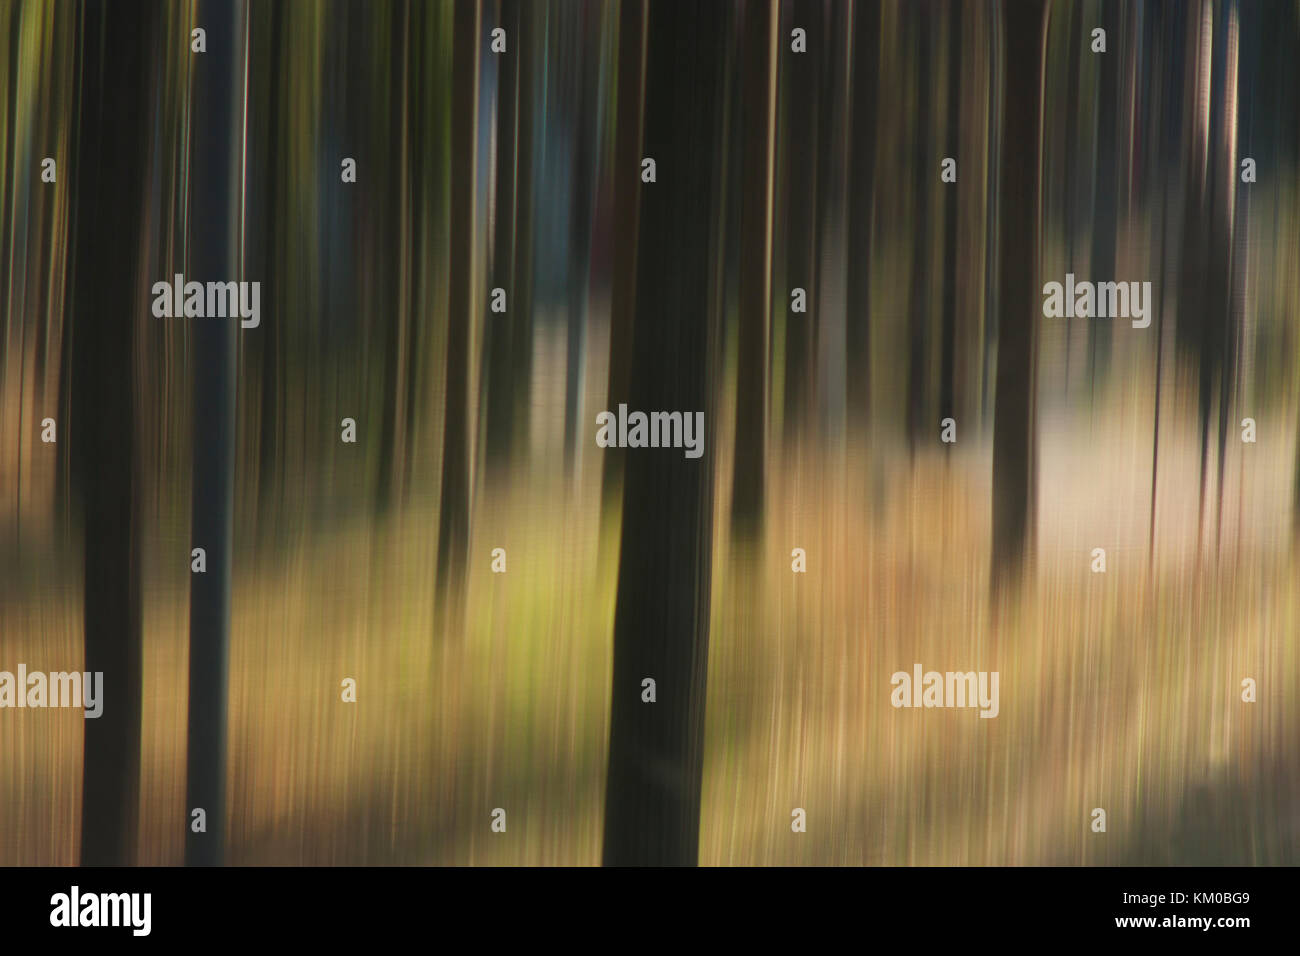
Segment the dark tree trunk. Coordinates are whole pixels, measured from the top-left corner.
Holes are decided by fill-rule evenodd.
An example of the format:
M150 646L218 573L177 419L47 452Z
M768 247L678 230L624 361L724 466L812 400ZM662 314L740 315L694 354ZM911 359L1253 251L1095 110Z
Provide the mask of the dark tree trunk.
M1122 66L1118 51L1122 36L1117 2L1102 4L1101 25L1105 28L1108 46L1099 71L1099 96L1097 109L1096 170L1096 187L1092 234L1089 279L1096 283L1114 281L1119 205L1117 174L1119 159L1117 148L1119 117L1118 78ZM1114 318L1100 319L1087 319L1089 381L1092 388L1105 381L1109 368Z
M72 521L74 497L80 500L81 490L75 486L72 475L71 454L75 441L56 442L56 469L54 490L55 500L55 527L60 550L68 546ZM62 321L59 365L57 422L69 422L72 408L72 395L71 380L74 361L73 331L69 313ZM65 281L71 269L65 265Z
M192 324L195 345L191 546L206 549L206 573L191 573L187 790L187 819L194 808L205 809L206 832L186 831L186 864L219 865L224 861L228 658L232 576L235 395L235 338L238 321L207 318ZM234 106L243 100L241 86L246 70L237 60L244 49L245 5L205 0L200 7L210 49L194 80L193 106L204 122L196 124L191 155L190 204L201 227L189 237L190 267L198 281L228 281L236 274L227 250L240 218L231 211L238 200L232 189L242 147Z
M938 172L930 146L931 102L930 64L931 60L928 16L915 9L917 16L911 28L915 35L917 48L918 93L919 114L914 118L915 130L913 166L920 180L916 189L911 226L913 243L911 285L909 299L908 399L906 425L909 453L914 451L916 442L923 431L933 432L934 423L929 421L930 398L928 389L929 337L931 330L930 303L931 264L930 249L930 198Z
M940 418L955 417L955 386L958 268L958 210L960 193L954 184L946 184L944 230L944 294L942 320L940 403ZM960 0L953 0L950 5L948 56L947 129L946 155L956 158L960 156L960 72L962 11ZM951 449L951 444L943 444L945 450Z
M1078 141L1079 137L1080 61L1084 45L1090 43L1090 34L1085 34L1082 28L1084 3L1076 2L1071 5L1071 14L1067 28L1067 42L1069 46L1067 65L1067 83L1065 125L1063 195L1066 262L1074 267L1075 236L1078 229L1079 211ZM1065 356L1062 387L1068 396L1072 336L1068 317L1065 321Z
M1066 85L1065 145L1063 188L1063 213L1067 262L1073 264L1074 240L1078 224L1078 142L1080 86L1080 62L1084 45L1090 45L1090 34L1082 31L1084 3L1080 2L1071 4L1071 11L1067 26L1067 39L1068 49Z
M1164 367L1164 310L1169 282L1169 211L1176 188L1165 172L1172 157L1178 154L1178 134L1180 127L1180 60L1177 52L1182 46L1178 28L1180 20L1167 9L1160 9L1149 22L1150 42L1171 51L1159 81L1154 81L1152 95L1155 105L1151 115L1157 120L1155 141L1146 176L1148 184L1158 182L1160 208L1159 231L1152 239L1152 248L1160 250L1155 300L1156 365L1154 379L1154 405L1152 441L1152 465L1148 533L1148 566L1150 575L1154 573L1161 413L1162 409L1162 379Z
M771 294L772 176L774 137L773 43L775 10L773 0L752 0L745 6L742 43L743 71L742 115L743 159L738 333L736 430L733 480L732 531L741 539L755 537L761 527L766 464L768 338Z
M89 1L82 7L77 56L81 75L70 171L73 249L68 292L75 331L70 429L84 524L84 601L85 671L102 674L103 713L85 721L81 864L96 866L131 865L135 860L141 742L141 609L134 366L136 328L143 305L138 294L145 176L150 164L155 59L160 11L155 4L112 5Z
M519 104L518 47L523 40L520 29L520 0L502 0L501 17L508 39L507 53L500 56L497 103L496 208L489 285L506 290L508 311L500 313L485 312L487 367L484 402L486 408L485 463L489 481L498 482L508 477L514 412L513 351L521 345L515 340L516 252L515 210L517 165L519 160L517 122Z
M640 209L641 122L644 60L645 0L622 0L619 17L619 38L614 173L614 238L607 408L614 409L627 398L633 315L635 310L637 237ZM610 447L604 450L602 485L603 512L609 514L621 491L624 458L622 448Z
M572 119L574 130L573 182L569 224L569 283L566 291L567 311L564 462L566 475L572 476L578 442L585 431L578 417L583 381L583 364L589 296L590 267L595 187L596 147L600 113L598 98L597 57L591 52L598 48L599 26L599 8L573 10L569 15L578 19L574 32L576 38L575 63L578 108Z
M692 865L697 862L704 737L704 715L711 572L713 443L711 439L717 334L713 215L719 183L715 165L701 159L715 155L723 98L726 5L706 1L650 6L644 142L657 163L658 183L642 185L634 359L628 401L632 409L702 411L706 415L703 457L689 460L677 449L634 449L626 455L622 536L615 619L613 685L603 858L606 865ZM642 680L656 680L657 703L642 703Z
M1198 497L1198 557L1203 539L1209 478L1211 425L1217 376L1220 388L1220 440L1226 439L1226 379L1232 376L1235 363L1229 333L1230 245L1225 190L1230 189L1237 169L1222 169L1221 164L1235 165L1235 159L1227 157L1223 146L1225 89L1221 77L1225 49L1220 36L1222 17L1209 28L1193 15L1188 18L1187 42L1191 44L1186 79L1187 102L1194 103L1204 75L1210 76L1208 124L1203 130L1194 116L1185 142L1190 158L1185 187L1183 234L1186 238L1181 271L1177 330L1182 344L1195 357L1198 370L1198 414L1200 443ZM1212 41L1208 63L1202 58L1200 32L1210 28ZM1204 147L1204 160L1198 159Z
M260 520L264 533L272 528L268 520L279 513L279 466L282 440L281 425L283 414L280 343L283 335L279 323L273 321L260 325L260 405L258 463L258 491ZM284 243L286 209L282 204L285 177L282 169L284 113L281 69L272 72L269 82L265 190L263 208L254 213L265 225L257 237L259 253L251 257L267 272L283 268L283 259L278 258ZM270 28L269 52L273 62L282 67L287 58L285 36L286 4L276 3L269 6ZM272 284L269 301L278 304L286 303L289 297Z
M874 183L877 111L877 62L879 53L880 13L878 0L858 0L853 9L852 128L850 151L847 317L846 340L847 362L847 421L851 437L865 438L870 414L871 359L870 346L870 281L874 208Z
M1227 75L1230 60L1227 39L1229 11L1216 10L1214 27L1215 63L1213 71L1213 117L1210 142L1212 215L1209 304L1212 322L1207 342L1208 350L1216 355L1218 370L1218 411L1215 549L1218 556L1222 528L1224 480L1227 440L1238 372L1238 317L1233 307L1234 234L1236 210L1235 193L1239 174L1238 157L1231 153L1231 124L1240 121L1229 113L1236 108L1235 78ZM1243 21L1238 20L1238 43L1244 45ZM1249 100L1242 100L1248 109L1254 104Z
M516 212L517 255L516 262L517 290L510 308L513 346L511 382L513 394L512 432L512 449L528 446L531 424L531 400L533 357L533 327L535 259L534 226L536 218L534 150L537 127L534 96L542 71L538 64L538 51L545 38L542 4L526 1L522 6L518 45L519 55L519 75L518 154Z
M480 10L479 0L455 0L453 72L450 282L446 363L446 391L435 599L443 616L443 624L450 632L458 629L463 603L463 586L468 547L469 524L468 365L474 282L476 133Z
M815 327L819 286L819 192L827 187L819 181L819 156L825 136L828 149L830 117L821 118L819 80L836 38L829 35L822 22L823 5L819 2L794 6L795 17L789 25L805 28L812 52L801 55L785 55L782 61L783 108L787 144L784 176L787 186L784 233L786 258L785 288L777 291L775 299L785 319L785 355L783 433L786 444L792 445L802 430L813 401L815 378ZM790 292L797 287L806 290L810 311L800 314L791 311Z
M375 502L377 514L386 514L394 501L394 484L401 472L397 458L398 428L402 394L403 285L412 241L406 231L405 157L399 157L398 170L382 175L377 191L371 188L376 177L366 177L360 197L379 196L373 207L379 214L362 220L373 230L373 249L381 250L396 236L402 243L397 256L381 255L372 272L378 279L368 292L369 303L383 328L381 339L384 349L383 402ZM387 47L394 53L387 61L388 77L376 69L371 75L388 82L378 89L395 107L372 126L371 142L402 142L406 137L410 83L408 74L413 38L410 6L392 11ZM349 108L344 118L350 129L366 129L358 112ZM354 29L356 38L364 37L364 23L357 23ZM358 51L365 50L360 42L353 42L351 48ZM358 97L357 109L365 109L364 101ZM361 93L354 83L349 92ZM362 8L353 8L352 13L364 12ZM371 59L366 60L366 69L371 69Z
M448 98L440 64L442 44L441 8L430 4L413 4L410 11L412 52L411 73L412 88L424 92L413 99L411 132L407 162L411 170L411 220L414 225L410 234L412 275L406 306L407 348L405 372L405 435L402 485L404 502L408 498L415 467L414 451L420 426L426 364L423 348L426 340L425 325L428 312L428 270L425 266L436 252L437 244L431 237L432 225L439 223L446 194L443 175L444 151L431 131L442 130Z
M998 191L1000 316L997 353L993 463L993 538L991 580L995 588L1003 582L1016 580L1033 548L1036 496L1035 388L1036 384L1036 332L1041 314L1038 292L1038 203L1041 138L1039 109L1045 0L1033 0L1004 8L1006 45L1003 61L1003 142L1000 180Z

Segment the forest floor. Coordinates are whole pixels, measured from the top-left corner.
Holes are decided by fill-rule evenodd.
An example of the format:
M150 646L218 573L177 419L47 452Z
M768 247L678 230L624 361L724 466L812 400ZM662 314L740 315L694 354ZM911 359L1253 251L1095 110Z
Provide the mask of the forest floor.
M1300 862L1300 662L1297 658L1300 592L1290 551L1258 531L1286 484L1259 471L1239 503L1227 487L1227 532L1197 560L1187 547L1187 455L1196 466L1193 432L1169 430L1155 564L1144 544L1148 503L1137 492L1150 461L1114 452L1128 441L1121 432L1096 432L1100 457L1054 441L1050 413L1044 438L1037 555L1031 576L1012 599L989 600L989 473L986 442L951 454L788 454L770 476L765 537L755 550L732 549L726 530L729 472L719 468L700 859L703 864L1143 864ZM247 543L236 565L230 680L229 844L231 862L247 864L597 864L600 856L616 571L617 528L599 520L599 457L590 456L573 484L541 472L475 512L466 631L458 640L431 633L435 492L425 491L387 521L357 519L283 538L272 552ZM153 529L147 545L140 862L179 863L185 831L187 565L161 570L161 554L189 555L185 528ZM0 715L0 863L72 864L77 856L83 717L72 711L9 710ZM31 562L0 606L0 669L68 670L81 660L79 561ZM1000 715L987 720L971 709L894 709L889 676L918 662L935 671L999 671ZM1092 547L1107 547L1107 573L1092 573ZM507 574L490 573L494 547L507 549ZM806 549L807 573L791 572L792 548ZM357 703L341 702L341 681L357 680ZM507 833L491 832L493 809L507 810ZM807 833L791 833L793 809L806 810ZM1257 701L1241 700L1243 678L1257 681ZM1094 808L1106 810L1106 833L1091 831Z

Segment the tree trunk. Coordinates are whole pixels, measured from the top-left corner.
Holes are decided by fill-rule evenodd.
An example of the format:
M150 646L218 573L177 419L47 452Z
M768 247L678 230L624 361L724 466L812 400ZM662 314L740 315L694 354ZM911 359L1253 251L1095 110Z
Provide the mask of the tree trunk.
M538 62L538 52L545 37L542 4L525 2L522 9L518 48L520 57L519 72L518 157L516 213L517 256L516 261L517 288L511 308L514 349L512 359L511 387L513 392L512 449L527 447L531 425L531 400L533 357L533 324L536 247L534 241L534 226L536 218L534 148L537 130L537 116L534 107L535 90L542 72Z
M768 338L771 297L772 178L775 116L774 59L776 38L774 0L750 0L744 10L742 119L743 155L737 374L736 422L732 514L732 533L743 540L756 536L761 528L766 462Z
M823 26L821 2L795 7L796 17L791 23L807 30L810 43L814 45L815 53L785 56L782 63L786 141L783 177L787 184L785 211L786 286L775 295L785 320L785 346L783 432L785 444L793 448L813 405L816 364L814 329L819 288L819 189L826 189L818 177L823 135L828 149L830 117L820 117L822 100L818 82L834 39ZM797 287L805 290L810 311L803 314L791 311L790 292Z
M631 409L703 411L706 431L702 457L690 460L678 449L646 448L629 450L625 462L623 522L614 632L613 685L603 858L606 865L694 865L697 861L702 774L712 535L713 409L718 317L711 250L716 248L712 215L720 182L713 158L722 115L727 5L705 0L692 4L650 5L644 143L657 164L658 183L643 184L635 326L636 349L628 401ZM656 681L657 703L642 702L643 679Z
M878 0L858 0L853 11L852 124L848 241L847 338L847 419L850 436L864 438L870 419L871 354L870 349L870 282L874 204L874 182L877 112L877 64L879 52L880 12Z
M645 0L622 0L619 18L619 38L614 173L614 219L615 225L611 303L608 387L606 407L612 409L627 400L633 314L635 309L637 237L640 209L641 128L644 60ZM602 485L603 514L611 513L621 491L624 459L622 448L610 447L604 450Z
M577 111L573 118L573 177L570 198L567 309L564 464L566 477L572 477L576 461L578 443L585 434L585 426L579 418L584 378L583 372L588 308L595 185L601 110L598 97L598 63L600 7L580 8L567 15L577 18L574 49Z
M958 272L958 210L960 193L954 184L945 184L944 251L944 281L941 347L940 418L955 417L955 385ZM962 15L960 0L951 0L948 53L947 129L946 156L958 157L961 153L960 144L961 35ZM952 444L942 444L945 451L952 449Z
M409 284L411 239L407 227L410 205L407 184L407 157L398 154L396 168L378 177L366 177L364 189L356 195L369 207L362 221L373 231L369 240L377 258L370 273L377 279L367 292L367 300L383 331L380 337L384 349L383 400L375 504L377 515L387 514L393 503L396 483L403 472L398 460L398 430L404 389L402 352ZM413 41L410 6L392 10L388 26L387 48L391 52L376 69L373 54L365 63L377 93L394 105L390 111L376 111L371 115L370 142L407 142L408 107L411 85L409 66ZM367 130L360 111L368 108L365 100L355 94L369 92L353 84L349 91L357 101L357 110L348 109L344 119L349 129ZM353 50L363 51L364 21L355 26ZM396 256L383 252L394 237L400 244ZM351 15L364 14L361 8L352 8ZM377 189L370 185L379 179ZM375 194L377 201L366 201Z
M70 174L73 250L67 293L75 329L70 430L84 521L84 601L85 671L102 675L104 706L101 717L85 721L81 851L82 866L130 866L135 860L141 742L141 610L134 356L137 320L146 306L139 294L143 202L153 115L154 64L160 12L155 4L86 3L82 9L77 53L81 77Z
M219 865L224 861L228 659L232 576L235 396L235 338L238 321L206 318L192 325L195 346L191 547L206 549L206 573L191 573L187 790L187 811L204 808L207 832L186 831L186 864ZM189 239L189 268L199 281L228 281L236 272L229 253L232 235L238 235L240 215L231 211L238 199L233 190L242 150L242 117L235 115L236 104L242 103L244 33L247 12L244 5L205 0L200 9L210 45L204 69L194 74L193 107L205 120L196 126L190 160L190 204L199 227Z
M1044 35L1045 0L1033 0L1005 8L1005 49L1003 73L1003 142L999 197L999 253L1000 317L997 352L993 465L993 537L991 581L995 589L1002 583L1016 580L1033 549L1036 514L1036 451L1035 430L1036 332L1040 320L1038 234L1039 167L1041 146L1040 93Z
M455 0L453 75L450 281L446 362L446 391L435 600L440 612L444 636L451 637L459 630L464 597L463 588L469 537L469 497L468 370L470 329L475 317L475 173L477 162L476 123L477 110L480 7L478 0Z
M930 197L937 175L930 144L931 103L929 18L914 7L917 16L911 27L915 34L917 48L918 114L915 118L913 167L919 177L910 227L913 241L908 322L909 333L906 430L909 454L913 452L920 433L929 430L932 435L933 423L929 421L930 400L928 384L929 361L931 260L930 251Z
M1119 161L1117 146L1119 118L1118 77L1121 67L1118 50L1122 38L1117 3L1103 4L1100 14L1108 44L1099 73L1099 91L1095 153L1096 183L1089 276L1094 283L1114 281L1119 202L1117 169ZM1106 379L1109 369L1114 318L1087 320L1089 386L1094 389Z
M260 326L260 405L258 467L259 524L264 532L271 531L271 519L278 514L281 502L279 467L282 441L281 425L285 408L281 398L284 385L281 368L281 341L283 333L278 322L268 322ZM257 240L263 254L252 257L267 273L284 268L284 260L279 256L284 243L287 208L282 202L285 189L284 161L285 143L284 75L276 69L269 79L265 195L263 207L257 214L265 226ZM277 3L269 5L270 29L270 56L283 70L288 60L285 40L286 4ZM270 303L281 306L289 298L272 285Z
M519 163L517 121L519 106L518 44L523 41L520 25L520 0L503 0L501 17L509 41L516 45L500 58L497 101L496 210L493 237L492 269L489 285L505 289L507 296L507 311L502 314L487 312L485 320L488 324L486 335L487 368L484 402L486 409L485 464L489 481L494 483L508 478L514 405L513 351L521 345L515 338L516 325L513 315L516 299L516 242L515 213L517 168Z

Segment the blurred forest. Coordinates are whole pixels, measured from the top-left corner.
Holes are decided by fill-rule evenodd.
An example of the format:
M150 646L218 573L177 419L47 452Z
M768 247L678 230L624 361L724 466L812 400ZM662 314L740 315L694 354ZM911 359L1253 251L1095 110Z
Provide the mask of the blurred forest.
M188 3L0 0L0 271L0 671L103 671L105 716L55 709L0 709L0 864L1297 864L1300 838L1300 0L681 0L193 0ZM937 670L1001 672L1001 714L892 708L889 676L918 662ZM261 320L154 317L151 286L173 277L261 283ZM597 446L596 415L619 408L705 413L704 452ZM1043 317L1044 283L1150 281L1150 320ZM1106 808L1108 832L1090 831L1092 808ZM207 808L207 833L191 831L193 807Z

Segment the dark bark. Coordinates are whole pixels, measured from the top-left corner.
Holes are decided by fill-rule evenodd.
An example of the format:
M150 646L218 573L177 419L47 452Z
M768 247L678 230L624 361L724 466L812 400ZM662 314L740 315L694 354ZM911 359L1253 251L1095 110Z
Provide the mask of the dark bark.
M941 345L940 418L955 417L955 386L958 268L958 199L960 195L956 184L945 184L944 253L944 282ZM950 6L948 54L947 129L946 155L958 159L960 152L960 72L962 11L960 0L953 0ZM945 450L951 450L951 444L943 444Z
M452 631L459 625L469 529L468 364L474 281L476 130L480 12L478 0L457 0L455 7L453 69L450 286L446 362L446 391L435 598L442 610L451 614L443 622Z
M513 320L516 268L516 248L515 214L518 149L517 119L519 108L519 45L523 40L520 31L520 0L502 0L501 21L509 39L506 54L500 56L497 101L497 134L495 220L492 244L492 263L489 285L506 290L508 310L504 313L486 312L486 367L484 404L486 408L485 461L489 481L496 482L508 476L514 413L513 352L523 344L515 340L516 324Z
M1122 66L1119 54L1122 37L1117 1L1112 0L1101 7L1101 25L1106 29L1107 53L1097 55L1103 57L1099 78L1095 159L1096 165L1095 193L1089 277L1095 283L1114 281L1117 231L1119 220L1118 170L1120 159L1117 146L1120 110L1118 94L1118 79ZM1087 320L1088 364L1090 386L1094 388L1106 379L1109 369L1114 319Z
M823 5L819 2L795 6L791 25L806 29L811 53L783 56L781 67L786 156L783 170L787 188L784 229L786 274L785 288L777 291L776 300L785 320L785 355L783 433L786 444L792 444L802 430L813 403L816 361L814 328L817 318L816 302L820 285L818 212L820 192L826 188L819 180L819 157L825 136L829 148L828 120L823 122L818 80L835 38L825 30L822 19ZM806 290L809 311L801 314L791 311L790 292L797 287Z
M142 672L138 482L134 393L136 328L142 303L138 294L145 176L150 164L153 74L161 12L155 4L112 5L90 1L82 8L77 50L80 76L70 169L65 173L71 192L73 250L68 292L75 331L70 430L84 522L84 599L85 671L102 674L103 714L85 721L81 853L82 865L128 865L134 862L138 816Z
M909 453L914 451L915 443L923 432L933 433L934 424L928 420L929 399L928 384L929 357L931 264L930 259L930 196L936 185L937 170L930 144L931 101L929 20L917 9L917 19L912 26L917 44L918 114L913 120L915 132L913 166L919 176L910 226L913 240L908 322L909 336L907 385L908 393L906 425Z
M187 821L194 808L205 809L206 832L186 831L186 864L219 865L224 861L228 659L232 579L236 321L207 318L194 323L191 332L195 343L191 546L206 549L206 573L191 573L187 787ZM243 13L242 5L206 0L200 7L209 49L194 81L193 104L203 122L195 124L190 161L190 204L201 227L189 236L190 268L197 279L224 281L235 274L228 252L230 235L238 228L238 216L231 212L238 200L231 187L242 151L235 109L242 96Z
M633 315L635 308L637 237L640 211L641 128L644 60L645 0L622 0L619 17L619 37L614 172L614 239L611 305L607 407L613 409L627 399ZM602 511L609 514L621 490L624 458L622 448L610 447L604 450L602 482Z
M853 113L850 152L850 184L848 242L847 326L846 330L848 423L851 436L864 437L868 426L871 378L870 325L870 283L874 205L874 186L877 110L877 68L880 28L879 0L859 0L854 6L852 104Z
M1211 237L1212 245L1209 303L1214 321L1209 348L1218 355L1218 411L1215 550L1218 555L1222 529L1224 482L1227 442L1239 371L1238 363L1240 315L1234 303L1235 218L1241 215L1235 195L1239 174L1238 157L1231 152L1232 123L1237 123L1237 133L1248 133L1249 127L1239 116L1228 115L1241 103L1247 111L1253 107L1253 100L1239 98L1237 93L1250 93L1249 86L1239 92L1231 87L1236 77L1227 76L1229 58L1226 39L1229 11L1219 10L1215 15L1214 113L1211 129L1212 185L1213 208ZM1239 11L1238 32L1239 54L1251 54L1248 28L1253 19L1247 11Z
M415 466L414 454L419 426L424 417L420 414L426 365L423 350L426 339L425 324L428 313L428 270L425 265L435 253L437 244L426 233L428 224L438 224L445 195L443 183L443 150L437 146L436 131L443 129L442 118L447 102L447 85L439 67L442 44L439 8L428 4L413 4L410 9L412 54L410 75L413 90L412 121L407 162L411 170L410 194L412 230L410 235L412 276L404 320L407 326L407 345L404 405L405 411L405 435L402 484L404 502L409 495Z
M732 533L741 538L753 537L761 528L765 482L767 426L767 381L771 275L772 183L774 103L772 84L772 58L774 3L769 0L750 0L744 11L742 46L742 123L743 154L740 238L740 269L737 370L737 395L732 514Z
M1078 2L1071 5L1071 13L1067 28L1067 42L1069 46L1065 123L1063 196L1066 261L1074 267L1075 235L1078 230L1080 193L1078 172L1080 75L1080 61L1084 46L1090 44L1090 35L1082 31L1084 3ZM1062 388L1068 394L1072 345L1069 320L1065 318L1065 353Z
M1160 226L1152 247L1161 250L1155 297L1157 349L1154 383L1154 403L1152 453L1152 470L1148 529L1149 571L1154 573L1159 463L1159 447L1162 400L1162 379L1165 362L1164 351L1164 314L1169 278L1168 242L1171 198L1176 196L1176 188L1165 173L1171 160L1179 154L1181 90L1180 84L1182 39L1179 28L1180 18L1163 7L1149 21L1150 43L1162 45L1170 53L1159 80L1154 82L1152 96L1157 105L1151 113L1159 121L1155 124L1156 134L1147 172L1147 182L1160 184Z
M409 259L410 238L403 229L406 203L404 165L399 165L398 170L379 179L377 209L379 214L372 219L366 208L364 221L373 229L372 247L382 251L395 235L404 241L397 255L381 254L372 271L379 279L368 292L369 303L383 330L381 337L384 350L383 401L376 487L376 512L384 515L394 500L394 483L400 472L397 456L398 428L403 384L401 380L403 317L401 309L405 262ZM412 55L411 8L406 6L394 11L389 28L388 48L395 52L387 62L386 88L380 87L387 101L397 105L389 114L379 113L378 135L372 134L371 142L403 142L408 123L409 59ZM352 128L364 128L359 112L349 110L345 119ZM371 196L373 177L365 177L361 197ZM362 23L356 23L354 36L364 36ZM365 109L364 102L358 97L358 109ZM364 12L364 8L354 6L353 11ZM349 91L356 91L358 84L351 85ZM365 49L358 42L352 48Z
M1017 579L1033 549L1037 471L1035 430L1036 336L1041 307L1038 292L1038 202L1041 137L1039 108L1045 2L1036 0L1005 8L1005 49L1003 61L1003 148L998 195L1000 315L997 351L993 464L993 538L991 580L994 587Z
M255 234L259 252L254 254L252 261L259 262L266 273L283 269L283 260L277 261L277 255L284 246L286 210L282 202L286 179L281 168L283 150L285 117L282 86L285 74L287 4L276 3L269 6L270 26L269 52L273 62L283 68L271 72L267 99L265 196L261 210L254 214L264 223L264 228ZM281 362L281 342L283 334L279 323L270 322L260 326L260 401L258 463L258 492L261 523L269 531L268 520L279 513L280 498L279 465L283 435L281 427L284 407ZM288 301L288 296L272 285L268 301L281 305Z
M1080 62L1083 49L1091 44L1090 34L1083 31L1084 2L1072 3L1066 29L1068 49L1066 87L1066 107L1064 127L1065 142L1063 189L1064 225L1067 262L1073 262L1074 240L1078 225L1078 197L1080 192L1078 180L1078 158L1080 82Z
M1187 40L1194 52L1200 50L1200 30L1209 28L1214 39L1207 62L1195 54L1189 56L1185 95L1190 98L1197 96L1202 75L1208 73L1211 81L1208 127L1201 131L1193 121L1186 144L1192 158L1185 184L1185 243L1179 299L1178 340L1194 357L1198 371L1199 472L1198 493L1198 551L1203 538L1209 480L1211 427L1217 381L1220 410L1220 460L1226 437L1227 398L1235 368L1235 343L1231 335L1230 310L1230 223L1227 216L1228 190L1232 189L1236 168L1223 169L1222 164L1235 165L1235 158L1227 158L1224 141L1225 87L1222 74L1226 50L1220 35L1224 18L1217 15L1213 27L1205 27L1197 17L1189 18ZM1205 149L1204 164L1195 159ZM1198 136L1205 136L1204 144L1195 141Z
M703 2L650 6L644 134L646 153L657 160L658 183L642 185L634 357L629 388L630 408L705 412L704 455L690 460L677 449L632 449L626 457L622 535L615 619L612 703L603 859L606 865L694 865L697 861L702 772L712 536L713 384L716 376L717 312L714 217L719 180L716 164L701 159L714 156L723 106L726 4ZM648 676L657 682L657 703L643 703L641 681Z
M597 100L599 59L590 52L598 47L599 25L598 8L572 10L567 16L577 19L574 31L577 49L573 51L578 109L571 118L574 144L573 171L569 225L569 283L566 291L567 307L564 462L566 475L572 475L577 444L585 428L578 418L582 384L589 291L595 186L596 146L600 112Z
M531 382L533 362L533 325L535 262L534 226L536 218L534 148L537 135L537 114L533 104L542 71L538 63L538 50L545 35L544 24L539 21L542 5L527 1L522 6L519 42L519 82L518 153L516 215L517 255L516 264L517 288L511 308L514 347L512 358L511 386L513 394L513 448L526 447L531 427Z

